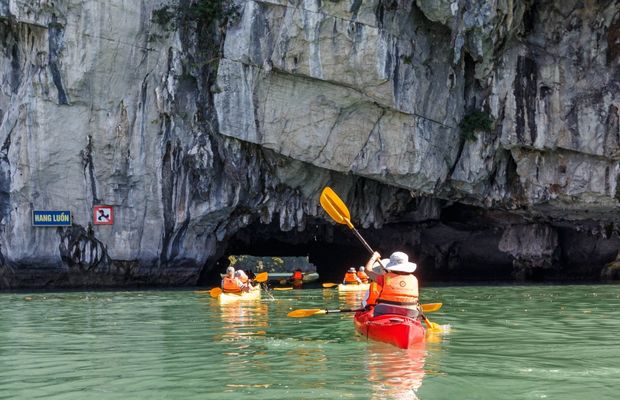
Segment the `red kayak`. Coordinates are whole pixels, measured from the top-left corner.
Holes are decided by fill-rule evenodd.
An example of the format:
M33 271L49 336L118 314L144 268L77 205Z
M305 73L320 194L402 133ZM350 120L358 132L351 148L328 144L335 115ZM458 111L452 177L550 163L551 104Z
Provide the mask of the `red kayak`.
M381 342L388 343L403 349L407 349L418 343L424 341L425 335L425 329L420 321L405 316L389 314L373 317L372 310L357 312L354 317L355 327L358 332L370 339Z

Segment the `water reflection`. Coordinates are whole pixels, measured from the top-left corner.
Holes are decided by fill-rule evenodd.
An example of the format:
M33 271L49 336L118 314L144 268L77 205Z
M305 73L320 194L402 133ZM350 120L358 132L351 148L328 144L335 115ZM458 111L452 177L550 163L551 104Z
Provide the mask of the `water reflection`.
M366 354L366 364L368 372L368 380L372 387L372 394L369 398L388 399L418 399L417 392L421 385L425 376L424 368L426 355L426 346L424 341L414 348L406 350L399 349L385 344L369 342L368 350Z
M268 304L262 303L260 299L249 301L239 301L230 303L220 304L220 317L222 321L222 333L218 340L233 340L266 334L266 330L269 324L269 308Z
M366 291L353 291L351 292L339 292L339 297L340 303L344 306L352 308L361 308L361 303L365 296Z

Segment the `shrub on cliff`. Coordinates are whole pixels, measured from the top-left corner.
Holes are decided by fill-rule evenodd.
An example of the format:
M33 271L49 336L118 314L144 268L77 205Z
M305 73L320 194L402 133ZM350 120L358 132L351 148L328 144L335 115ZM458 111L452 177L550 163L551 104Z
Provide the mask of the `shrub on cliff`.
M493 122L489 115L485 112L479 110L475 110L465 115L459 126L461 130L461 133L465 140L476 141L476 132L479 131L490 132L492 129Z

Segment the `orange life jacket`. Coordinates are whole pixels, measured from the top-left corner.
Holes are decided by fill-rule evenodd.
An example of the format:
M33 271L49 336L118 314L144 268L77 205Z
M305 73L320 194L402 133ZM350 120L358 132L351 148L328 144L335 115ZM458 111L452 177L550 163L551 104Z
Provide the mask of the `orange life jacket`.
M389 272L384 275L377 278L377 282L371 283L367 304L372 305L382 303L403 306L412 306L418 304L419 291L417 278L412 274L400 274Z
M376 303L382 303L406 306L417 305L419 294L417 278L412 274L400 274L389 272L383 276L383 281L382 290Z
M369 279L369 276L363 271L358 271L357 274L358 278L360 278L360 279L363 283L367 283Z
M358 282L356 273L352 272L348 272L345 274L344 281L347 284L357 284L360 282Z
M249 280L247 276L238 276L239 281L244 284L248 282L248 280Z
M291 279L294 280L302 280L303 278L303 273L300 271L295 271Z
M373 306L377 304L377 300L381 292L382 288L378 281L382 281L382 277L380 275L375 282L371 282L370 285L368 295L366 302L367 305L371 305Z
M227 276L225 276L222 280L222 288L223 292L230 293L237 293L241 292L241 287L239 284L239 280L235 278L231 278Z

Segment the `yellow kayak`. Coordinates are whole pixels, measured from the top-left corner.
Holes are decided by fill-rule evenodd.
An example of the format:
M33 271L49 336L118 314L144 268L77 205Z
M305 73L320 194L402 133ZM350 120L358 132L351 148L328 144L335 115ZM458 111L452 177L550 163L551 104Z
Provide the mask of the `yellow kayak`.
M349 292L354 291L367 291L369 288L370 284L366 283L368 284L346 284L348 285L340 284L338 286L338 290L341 291Z
M222 293L218 296L220 303L228 303L238 301L255 300L259 300L261 297L261 290L259 285L249 292L243 292L239 294L235 293Z

